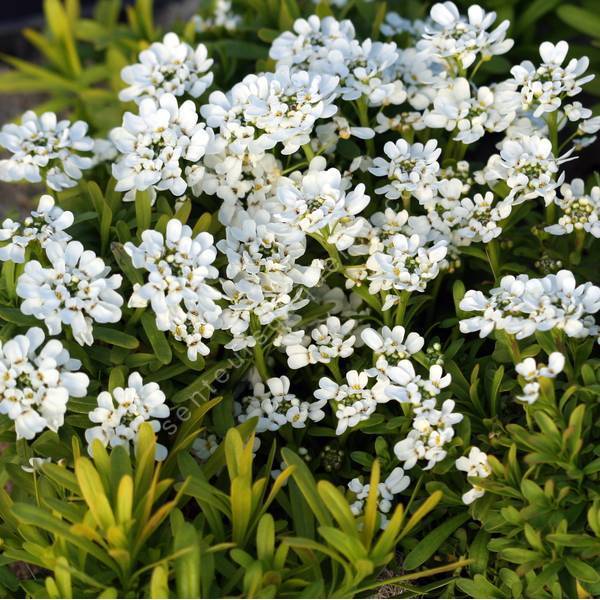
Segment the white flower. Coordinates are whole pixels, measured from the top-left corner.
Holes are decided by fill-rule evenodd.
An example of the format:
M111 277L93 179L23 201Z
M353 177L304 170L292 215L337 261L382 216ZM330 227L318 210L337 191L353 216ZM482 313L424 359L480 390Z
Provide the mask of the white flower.
M9 159L0 160L0 179L8 182L26 181L35 183L45 181L49 188L58 191L73 187L82 176L82 171L93 166L91 154L95 142L87 135L88 125L82 121L72 123L67 120L58 121L55 113L49 112L43 113L39 118L33 111L28 111L22 115L21 125L13 124L4 125L0 134L0 145L8 150L12 155Z
M472 143L482 138L486 132L497 132L505 130L515 118L518 98L514 91L511 96L508 90L497 94L490 87L480 87L472 98L469 82L464 77L453 80L449 87L441 89L434 98L433 108L425 114L423 118L426 126L436 128L443 128L456 134L453 139L468 144Z
M404 472L402 468L396 466L384 481L379 483L377 488L378 496L378 505L381 529L386 529L388 522L387 514L391 511L395 497L410 486L410 478ZM353 493L356 500L351 506L351 510L355 516L361 515L364 509L364 502L368 498L370 491L370 483L365 484L358 478L354 478L348 484L348 489Z
M395 399L401 402L410 402L413 406L418 407L428 401L433 400L440 394L442 390L451 384L451 374L444 374L441 365L432 365L429 370L429 379L425 379L416 374L413 364L409 359L403 359L393 366L388 367L386 374L389 379L389 383L385 388L385 392L389 398Z
M206 432L202 432L194 441L191 449L189 451L202 461L207 461L219 447L219 442L215 434L207 434Z
M165 35L162 42L154 42L150 47L139 54L139 63L124 67L121 73L122 80L129 86L119 93L119 99L125 102L132 100L139 104L143 100L147 98L158 98L167 92L177 96L181 96L187 93L197 99L212 84L213 75L209 70L213 63L212 59L207 58L207 47L200 43L194 51L187 43L180 41L178 35L172 32Z
M43 346L45 339L44 332L36 327L28 330L25 335L20 335L0 345L0 414L5 414L14 422L17 439L32 439L45 428L55 432L63 425L69 397L82 398L87 394L89 379L84 373L77 372L81 367L80 361L71 358L68 352L58 340L50 340Z
M357 324L355 320L349 320L342 324L338 317L329 317L325 322L312 330L309 340L305 342L303 338L303 332L294 332L284 337L282 343L288 356L288 366L293 369L299 369L311 364L322 363L326 364L335 359L348 357L353 354L356 337L349 334L355 330ZM298 340L298 333L302 334Z
M461 246L468 245L472 242L480 242L487 243L499 236L502 232L499 222L507 218L512 210L512 203L508 201L501 201L494 206L494 193L486 192L485 196L476 193L472 199L464 198L448 212L453 221L457 238L456 243ZM443 219L448 215L444 212Z
M386 13L384 22L381 25L380 30L382 34L388 37L394 37L406 33L410 34L411 37L415 39L419 38L425 31L426 23L422 20L418 19L412 20L406 19L395 12L391 11Z
M102 391L97 398L97 407L88 414L90 421L99 424L86 430L85 437L88 444L88 452L92 456L94 440L99 440L104 446L114 448L122 445L128 450L134 442L140 427L144 422L148 422L156 434L162 429L159 419L164 419L169 416L170 410L167 404L165 395L160 389L159 384L152 382L145 385L139 372L133 372L129 376L126 388L117 387L111 392ZM161 444L156 444L156 460L164 460L167 455L167 448Z
M545 227L545 231L554 235L563 235L582 230L590 234L596 238L600 238L600 186L594 186L589 194L585 194L585 185L583 179L573 179L570 184L564 183L560 189L561 196L557 196L554 201L556 205L560 207L562 214L559 218L558 223Z
M38 207L22 222L16 222L6 218L0 227L0 242L9 242L0 247L0 261L10 260L16 263L25 263L25 251L30 244L37 241L43 249L51 241L64 244L70 240L71 236L64 231L73 224L74 216L70 211L64 211L56 205L53 196L45 195L40 197Z
M228 31L235 31L242 21L242 17L234 13L232 9L232 2L229 0L215 0L210 7L212 11L209 16L194 15L192 20L195 26L196 31L202 33L222 28Z
M534 403L539 398L540 388L541 387L539 381L541 377L554 378L563 371L565 362L565 358L563 354L559 352L554 352L549 355L548 366L541 364L538 365L532 357L527 358L515 365L515 369L520 376L524 379L526 383L523 387L523 393L516 398L529 404Z
M486 179L493 184L498 181L505 181L510 190L507 200L512 200L514 204L519 204L527 200L538 197L542 197L547 205L553 201L556 195L556 190L564 180L564 173L558 174L560 165L568 160L572 150L560 157L554 157L550 140L544 137L523 135L516 139L506 139L502 143L500 155L493 155L489 159L485 174Z
M324 398L314 402L301 401L293 394L289 392L290 382L286 376L269 378L266 382L266 386L261 382L255 384L253 395L242 399L242 413L238 415L238 421L243 422L252 417L258 417L257 432L275 431L288 423L294 428L305 428L308 421L318 422L326 416L321 409L327 402Z
M326 227L333 229L334 225L340 220L354 221L356 215L366 207L371 199L364 193L365 185L360 183L353 192L345 194L341 172L334 168L326 169L326 163L324 157L316 157L311 161L309 169L297 182L287 179L279 184L277 191L277 197L282 206L281 212L275 212L275 219L298 227L303 231L310 233L319 231Z
M123 119L123 126L112 129L110 137L122 156L112 167L112 173L117 181L116 190L128 192L124 199L128 201L134 200L136 191L143 191L150 188L159 191L169 191L175 196L181 196L187 190L187 183L183 176L185 162L197 162L205 154L212 139L212 131L199 122L194 101L188 100L178 107L177 98L172 94L164 93L156 101L149 98L142 101L139 106L139 115L127 112Z
M36 259L26 263L23 275L19 277L17 284L17 295L22 298L21 311L27 315L33 315L38 319L43 320L51 335L61 333L63 325L70 326L75 340L82 345L93 345L93 323L117 323L121 318L122 297L115 291L121 286L122 276L118 274L107 277L111 269L93 251L85 250L79 241L71 241L65 245L54 241L46 243L45 251L51 267L45 268Z
M393 292L405 290L423 292L428 282L436 278L439 273L440 263L446 256L447 251L446 242L439 242L428 247L417 233L409 237L402 234L397 234L391 239L392 245L384 252L377 252L368 258L366 265L369 270L369 293L375 294L381 291L392 292L387 294L383 309L386 310L399 301L399 296Z
M559 108L564 97L572 97L581 92L581 86L593 79L594 75L582 76L589 64L589 60L586 56L579 59L571 59L566 66L562 66L569 49L568 42L560 41L555 45L549 42L543 42L540 46L539 50L542 61L541 65L536 68L531 61L524 61L520 65L512 67L511 72L520 90L522 106L524 110L534 109L534 116L538 117L545 113L554 111Z
M210 127L224 129L233 125L248 126L254 128L254 134L247 137L247 148L254 153L260 153L273 148L279 143L283 145L282 154L293 154L303 145L310 142L310 136L318 119L328 118L334 115L337 110L334 101L338 78L334 76L303 71L290 71L289 67L283 65L274 73L267 73L260 75L249 74L226 95L221 92L213 92L209 97L209 103L201 108L201 112Z
M556 328L564 331L567 336L579 338L598 335L600 330L592 315L600 310L600 288L588 282L578 286L572 273L566 270L562 270L555 274L551 274L539 279L531 279L526 275L506 276L501 279L500 286L491 290L489 297L478 291L469 289L460 303L460 309L467 312L476 312L481 314L460 321L460 330L464 333L479 331L481 337L486 337L495 329L504 330L520 339L526 338L538 331L547 331Z
M387 402L388 398L384 395L384 384L380 382L375 383L372 387L369 387L369 375L365 372L359 372L352 370L346 374L346 383L340 385L325 376L319 380L319 389L313 393L316 398L323 401L332 401L334 405L338 422L336 434L340 435L360 422L368 419L376 409L378 402Z
M385 177L390 181L386 185L376 189L376 193L383 194L390 199L398 199L406 193L412 194L418 197L426 197L432 195L431 186L436 183L436 175L439 170L437 159L441 152L436 140L430 140L424 145L420 143L410 144L403 139L399 139L396 143L387 142L384 147L384 151L389 160L376 156L369 171L378 177Z
M468 456L464 456L457 459L455 463L457 470L466 472L467 477L472 477L487 478L492 472L488 462L487 455L478 448L473 446L470 451ZM462 496L463 503L468 505L484 495L485 490L476 485Z
M369 371L369 375L376 375L380 373L386 376L388 368L395 365L399 362L422 350L424 343L424 338L414 332L410 332L405 338L405 329L401 326L396 326L392 329L384 325L380 332L371 328L365 328L361 333L361 337L365 344L373 350L376 362L376 368Z
M486 13L478 4L471 5L468 10L468 19L461 16L454 2L448 1L434 4L430 12L430 16L433 22L431 26L426 25L422 39L417 43L417 48L454 62L462 69L466 69L474 63L479 53L481 60L486 60L496 55L500 55L509 51L513 45L513 40L505 39L510 23L506 19L494 31L487 31L496 20L496 12Z
M135 268L143 269L148 273L146 282L142 285L136 284L129 302L130 307L146 307L149 303L156 317L156 326L163 331L171 331L174 337L187 345L189 360L196 360L197 354L208 355L209 349L201 340L211 337L217 325L221 310L215 301L221 298L221 293L205 281L218 278L218 270L212 265L217 254L212 235L204 231L194 237L190 227L181 223L178 219L172 219L167 223L165 236L153 229L142 232L142 242L138 247L128 241L124 247Z

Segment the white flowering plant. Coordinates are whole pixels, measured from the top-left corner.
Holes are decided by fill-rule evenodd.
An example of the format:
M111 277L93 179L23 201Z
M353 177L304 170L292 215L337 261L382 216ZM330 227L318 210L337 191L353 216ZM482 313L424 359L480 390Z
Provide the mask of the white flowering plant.
M594 258L600 247L600 177L579 158L591 154L600 125L586 90L596 74L567 40L543 41L524 59L510 35L521 30L483 5L423 4L420 15L406 7L363 0L238 2L217 0L189 20L163 32L154 22L150 1L138 0L121 21L118 2L99 2L93 19L81 17L77 2L46 1L49 33L26 34L47 55L44 67L9 58L16 69L0 78L3 89L50 90L55 100L1 128L0 180L43 189L28 215L9 210L0 223L0 513L0 591L11 597L362 597L372 592L434 597L592 597L600 595L600 437L595 434L600 390L600 279Z

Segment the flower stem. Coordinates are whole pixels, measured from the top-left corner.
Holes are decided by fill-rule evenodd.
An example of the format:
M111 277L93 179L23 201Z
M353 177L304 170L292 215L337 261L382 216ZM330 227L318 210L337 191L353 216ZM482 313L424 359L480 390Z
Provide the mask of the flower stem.
M370 122L368 112L368 107L367 102L364 96L361 96L355 103L359 119L359 122L362 127L370 128ZM372 138L365 140L366 142L368 156L373 157L375 156L375 150L374 141Z
M410 297L410 292L407 290L403 290L400 294L399 298L399 302L397 306L395 320L395 325L405 325L405 315L407 307Z
M252 334L255 339L255 345L253 350L255 365L263 381L266 381L269 377L265 356L260 337L260 324L257 317L252 314L251 317L251 328Z
M492 274L497 283L499 281L500 273L499 250L498 240L494 239L487 243L485 249L488 260Z
M549 134L552 145L552 150L555 157L557 157L559 149L558 144L558 133L557 114L557 110L552 112L548 113L546 120L549 130Z
M338 358L334 358L328 363L326 365L334 377L334 378L339 385L343 380L339 366L338 362Z
M310 144L311 143L307 143L302 146L304 153L308 163L315 157L315 154Z

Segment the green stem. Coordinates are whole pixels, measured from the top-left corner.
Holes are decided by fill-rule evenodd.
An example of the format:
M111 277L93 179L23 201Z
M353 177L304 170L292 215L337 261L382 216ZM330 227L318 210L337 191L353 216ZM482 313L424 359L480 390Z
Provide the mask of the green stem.
M499 282L500 273L499 250L498 239L494 239L487 243L485 249L488 260L492 274L496 282Z
M337 383L341 384L343 380L339 366L338 362L338 358L334 358L329 363L325 363L327 368L329 369Z
M264 351L261 343L259 334L260 332L260 324L257 317L253 314L251 316L251 327L252 333L256 341L253 351L255 365L263 381L266 381L269 377Z
M399 298L399 302L396 309L395 324L398 325L405 325L405 315L407 307L410 297L410 292L407 290L403 290L400 294Z
M302 148L306 157L308 164L315 156L315 154L310 144L311 143L307 143L302 146Z
M364 127L370 128L370 122L368 112L368 107L367 102L364 96L361 96L355 103L360 125ZM374 141L372 138L365 140L366 144L368 156L373 157L375 156L375 150Z
M546 120L549 130L549 134L552 145L552 150L555 157L557 157L559 149L558 144L558 134L557 113L556 109L555 111L548 113Z

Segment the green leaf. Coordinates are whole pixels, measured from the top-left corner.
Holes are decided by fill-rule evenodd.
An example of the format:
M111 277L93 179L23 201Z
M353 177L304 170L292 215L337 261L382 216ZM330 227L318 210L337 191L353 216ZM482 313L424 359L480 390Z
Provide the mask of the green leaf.
M178 598L200 598L200 590L199 586L201 577L200 568L201 562L200 549L198 541L198 535L194 526L190 523L182 523L179 527L174 536L173 547L174 552L185 549L189 550L183 556L179 556L175 561L175 581Z
M7 322L22 326L30 327L33 326L40 326L41 322L31 316L24 315L19 309L0 306L0 318Z
M569 556L565 556L564 559L566 568L572 576L581 581L588 583L597 583L600 579L600 575L597 570L588 563L586 563L579 559Z
M168 341L164 333L157 328L155 319L153 313L149 312L145 312L142 316L142 325L154 352L159 361L165 365L168 365L172 359L172 352Z
M465 513L457 515L448 520L425 536L409 553L406 557L403 565L406 570L413 570L425 563L440 547L452 533L470 518L469 513Z
M111 344L111 345L133 350L139 347L139 341L134 337L119 330L95 325L93 331L95 339Z
M566 23L575 29L595 39L600 39L600 16L592 12L571 4L558 7L557 12L558 16Z

